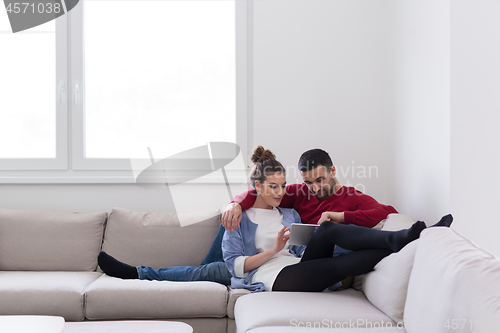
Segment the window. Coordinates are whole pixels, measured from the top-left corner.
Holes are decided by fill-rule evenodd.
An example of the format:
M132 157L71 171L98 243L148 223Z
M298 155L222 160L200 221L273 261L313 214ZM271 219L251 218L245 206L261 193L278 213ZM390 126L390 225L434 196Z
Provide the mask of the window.
M226 141L238 143L246 157L246 2L227 0L162 0L151 1L81 0L77 6L67 14L47 24L58 28L44 34L44 40L33 29L49 29L42 26L26 30L41 46L44 60L21 71L23 59L15 56L16 52L23 52L20 45L11 46L13 59L18 61L8 75L29 83L21 89L11 84L10 89L15 92L5 105L0 104L1 125L15 131L11 114L15 113L29 134L17 133L16 140L9 141L17 147L7 148L0 144L0 169L25 170L53 170L71 167L67 174L74 176L93 169L92 175L112 175L108 170L130 170L130 158L150 161L148 146L155 153L155 157L164 157L214 141ZM19 34L1 34L21 44L21 39ZM41 122L33 116L34 108L30 103L40 108ZM30 93L32 97L20 104L19 95ZM57 167L50 163L41 164L42 159L48 161L60 161ZM38 71L41 62L52 64ZM5 133L2 141L14 135ZM115 171L114 175L126 175Z
M2 48L0 55L0 168L8 170L51 169L67 169L67 161L66 102L64 97L65 83L67 74L66 59L64 52L66 45L64 26L67 18L62 17L57 21L52 21L26 31L12 34L6 11L0 10L0 44Z

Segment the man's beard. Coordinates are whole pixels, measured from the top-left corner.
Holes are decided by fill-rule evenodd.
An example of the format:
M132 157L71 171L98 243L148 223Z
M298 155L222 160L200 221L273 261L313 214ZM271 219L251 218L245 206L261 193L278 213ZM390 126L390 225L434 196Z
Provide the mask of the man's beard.
M317 192L316 191L315 196L319 199L323 199L329 197L333 191L329 191L329 192L325 194L325 191L321 190L323 191Z
M325 193L325 189L324 191L323 189L313 194L319 199L323 199L326 198L330 196L334 193L336 185L337 184L334 178L332 177L329 183L330 187L329 186L328 192ZM317 194L321 193L321 196Z

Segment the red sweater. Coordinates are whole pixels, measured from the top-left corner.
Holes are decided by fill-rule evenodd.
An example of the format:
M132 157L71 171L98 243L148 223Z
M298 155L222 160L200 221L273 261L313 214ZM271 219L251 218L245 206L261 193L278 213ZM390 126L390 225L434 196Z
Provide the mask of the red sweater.
M384 205L379 203L373 198L358 191L352 187L343 187L335 193L325 199L319 199L309 191L308 187L304 184L291 184L286 187L286 193L281 202L279 207L288 208L294 208L299 214L303 223L308 224L316 224L320 218L322 213L327 211L338 212L344 212L344 224L353 224L372 228L391 213L398 213L392 206ZM255 201L256 191L250 190L236 196L232 202L238 202L244 211L252 207Z

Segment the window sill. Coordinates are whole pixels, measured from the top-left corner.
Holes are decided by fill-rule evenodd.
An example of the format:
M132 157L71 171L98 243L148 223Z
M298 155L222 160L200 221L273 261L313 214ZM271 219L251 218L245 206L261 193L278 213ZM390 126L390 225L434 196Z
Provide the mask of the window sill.
M66 170L64 171L0 171L0 184L136 184L139 186L143 185L146 187L151 184L164 186L167 182L172 185L181 184L226 184L224 177L220 170L198 178L189 175L188 171L179 172L173 177L168 178L168 180L163 177L151 177L141 178L138 183L136 176L130 171L86 171ZM227 170L227 178L229 184L246 184L248 181L245 172L238 172L231 170Z
M135 179L132 177L97 177L92 177L0 177L0 184L137 184ZM201 178L186 182L182 182L185 184L225 184L224 180L217 177L203 177ZM247 180L244 178L235 178L227 180L229 184L246 184ZM160 181L156 180L150 182L159 185L164 184ZM176 180L175 183L179 184L181 180Z

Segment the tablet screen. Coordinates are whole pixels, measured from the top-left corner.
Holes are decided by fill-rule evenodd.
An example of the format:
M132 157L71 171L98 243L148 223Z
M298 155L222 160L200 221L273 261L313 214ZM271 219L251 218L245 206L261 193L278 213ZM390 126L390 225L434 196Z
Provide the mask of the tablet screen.
M314 224L309 224L293 223L291 224L289 244L292 245L307 245L312 237L318 225Z

